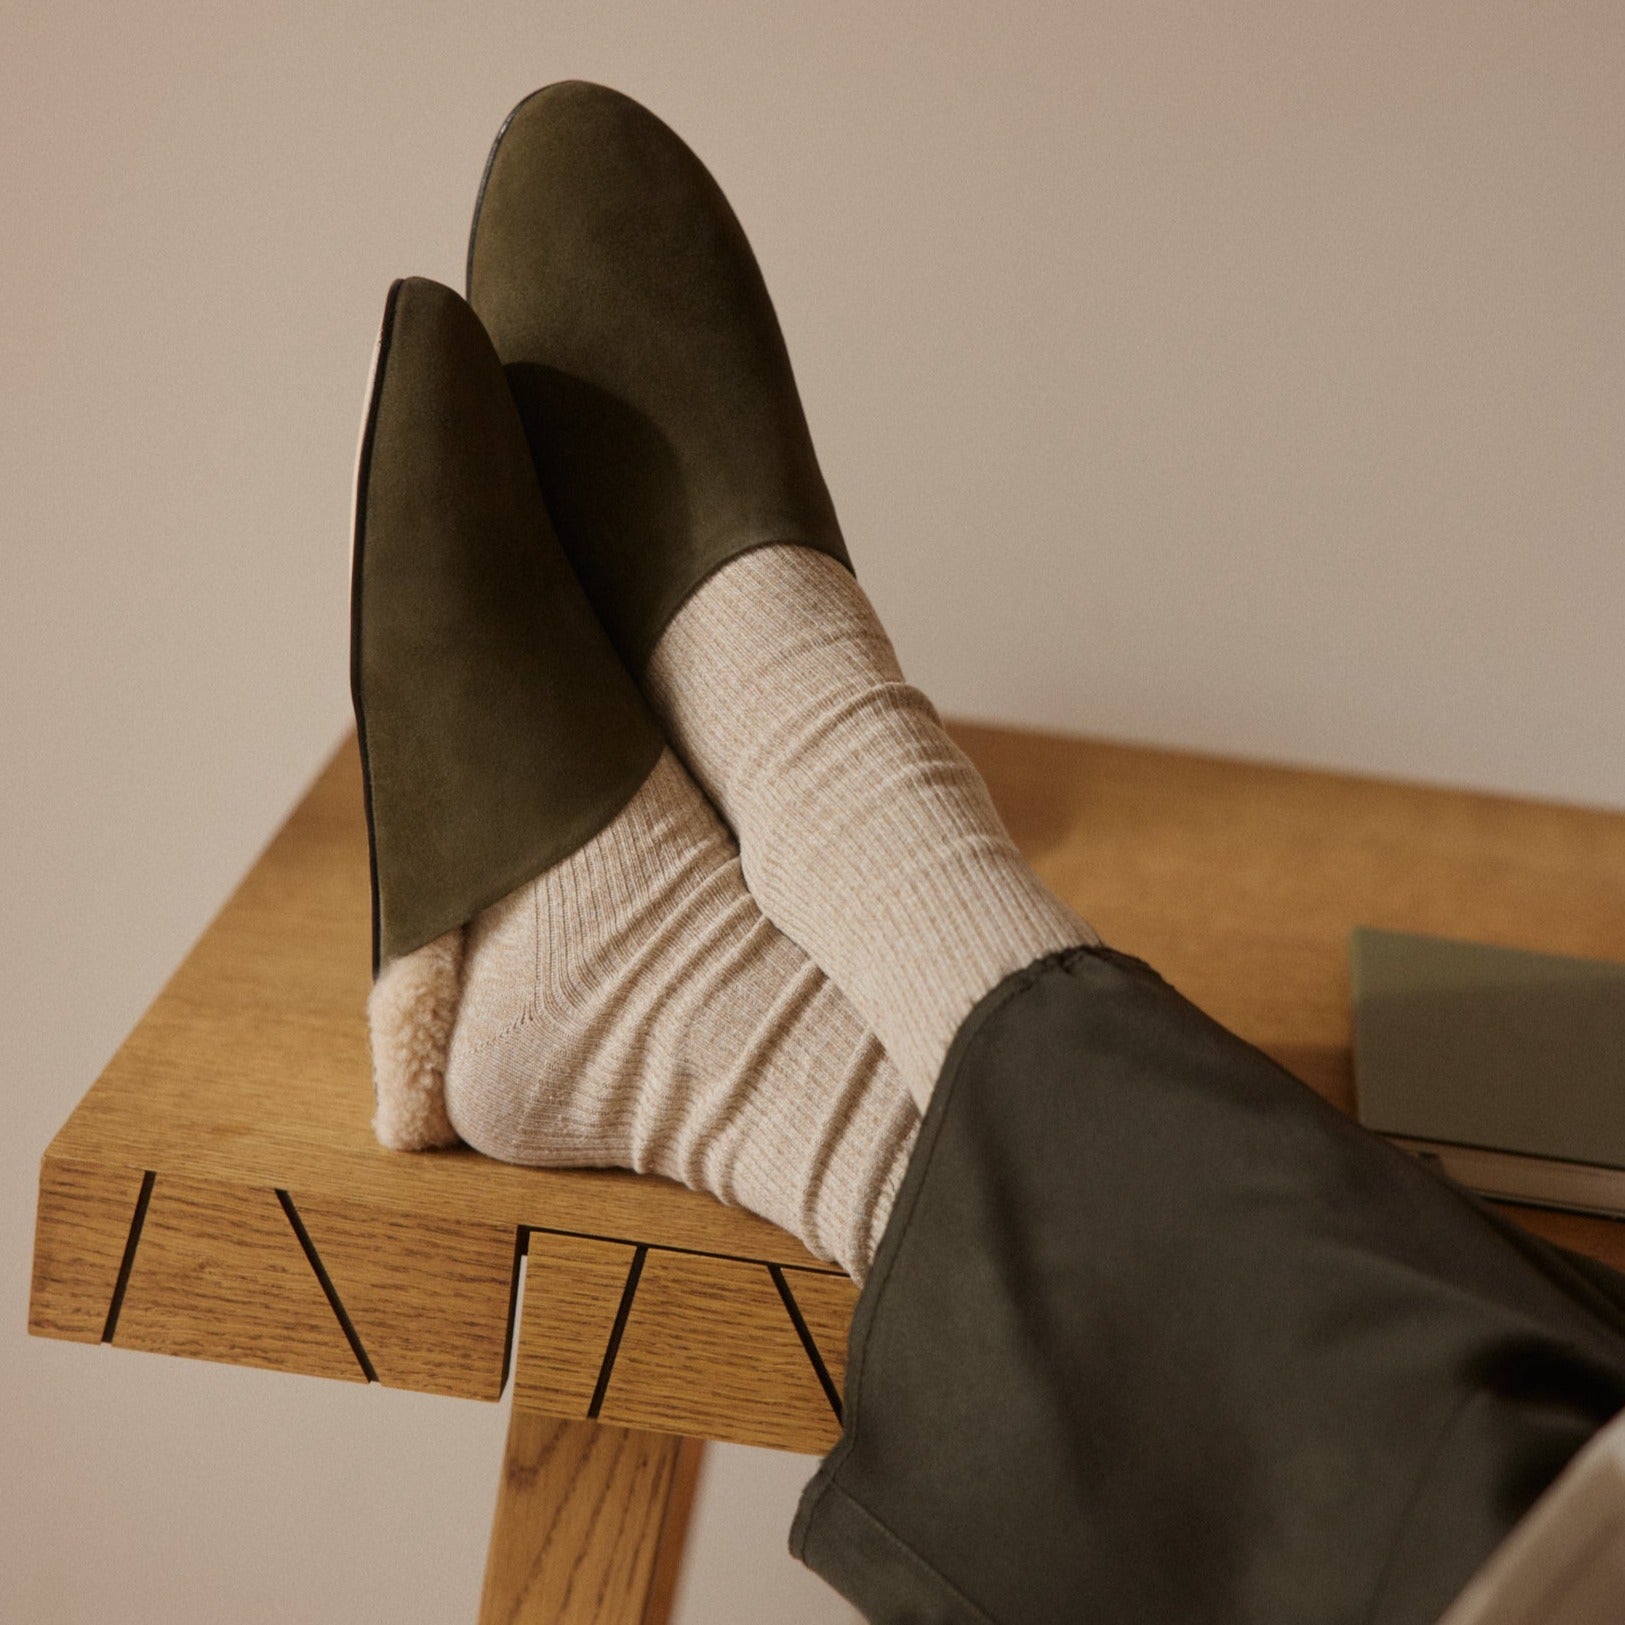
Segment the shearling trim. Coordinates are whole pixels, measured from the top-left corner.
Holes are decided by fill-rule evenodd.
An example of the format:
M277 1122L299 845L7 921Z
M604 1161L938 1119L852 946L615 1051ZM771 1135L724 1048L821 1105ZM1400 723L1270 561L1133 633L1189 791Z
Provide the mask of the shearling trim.
M464 934L459 927L386 964L375 983L367 1003L376 1100L373 1128L380 1144L393 1150L423 1150L457 1144L460 1140L446 1113L444 1082L447 1054L460 1000Z

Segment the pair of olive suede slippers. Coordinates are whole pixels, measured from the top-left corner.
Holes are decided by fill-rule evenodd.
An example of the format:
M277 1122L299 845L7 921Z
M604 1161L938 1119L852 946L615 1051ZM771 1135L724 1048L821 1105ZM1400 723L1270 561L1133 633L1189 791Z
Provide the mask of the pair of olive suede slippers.
M664 627L699 582L740 552L767 543L801 543L849 563L811 443L778 322L744 232L706 167L668 127L637 103L605 87L573 82L545 87L520 103L500 129L484 171L469 244L466 300L437 282L408 278L390 288L375 357L356 475L351 598L351 684L361 752L371 862L374 980L579 848L610 822L648 776L665 742L638 682ZM379 1139L404 1146L447 1142L446 1125L383 1128ZM444 1030L455 990L440 989L438 1021Z

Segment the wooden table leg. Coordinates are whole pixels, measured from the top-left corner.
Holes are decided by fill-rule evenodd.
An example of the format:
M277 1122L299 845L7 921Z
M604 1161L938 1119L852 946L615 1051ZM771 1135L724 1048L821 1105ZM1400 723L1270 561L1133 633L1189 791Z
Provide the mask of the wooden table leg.
M704 1442L599 1423L559 1420L514 1407L511 1417L479 1619L481 1625L667 1625Z

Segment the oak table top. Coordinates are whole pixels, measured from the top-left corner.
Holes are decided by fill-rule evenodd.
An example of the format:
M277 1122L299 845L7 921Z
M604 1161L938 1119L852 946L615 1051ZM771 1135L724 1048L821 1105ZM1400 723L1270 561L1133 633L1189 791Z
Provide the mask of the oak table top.
M773 1225L661 1180L608 1171L544 1171L504 1165L466 1150L393 1154L374 1143L364 1010L369 983L369 896L359 768L353 738L340 748L43 1155L30 1324L36 1333L496 1400L510 1385L515 1409L648 1431L820 1451L835 1439L852 1284ZM1036 870L1116 947L1145 958L1185 995L1347 1110L1352 1102L1347 936L1356 924L1625 961L1625 814L981 726L954 727ZM1514 1215L1542 1233L1625 1268L1625 1224L1519 1208Z

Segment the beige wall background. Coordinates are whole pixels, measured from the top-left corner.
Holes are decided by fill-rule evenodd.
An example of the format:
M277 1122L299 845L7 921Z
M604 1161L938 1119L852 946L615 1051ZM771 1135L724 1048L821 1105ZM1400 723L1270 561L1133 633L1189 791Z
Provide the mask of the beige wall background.
M488 142L509 105L542 81L593 76L643 98L691 139L737 204L777 297L816 437L860 570L914 676L950 711L1078 731L1624 807L1625 14L1615 1L1320 0L713 4L244 4L9 2L0 11L0 834L4 840L1 958L10 1124L0 1165L0 1618L33 1622L433 1622L472 1617L501 1441L500 1410L27 1340L22 1336L35 1162L48 1138L349 722L344 656L347 484L367 357L388 280L407 271L460 281L466 223ZM707 1486L684 1623L851 1619L777 1552L805 1461L724 1452Z

